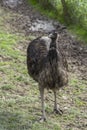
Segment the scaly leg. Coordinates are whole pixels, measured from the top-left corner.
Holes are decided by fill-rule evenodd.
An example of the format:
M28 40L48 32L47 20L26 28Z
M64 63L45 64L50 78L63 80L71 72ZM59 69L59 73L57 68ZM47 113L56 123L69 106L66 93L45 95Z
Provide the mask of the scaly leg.
M39 88L40 92L41 99L42 109L42 117L40 119L41 122L46 121L45 106L44 105L44 88L42 87Z
M57 114L62 115L63 113L63 111L57 107L57 101L56 94L56 90L52 91L54 92L54 112Z

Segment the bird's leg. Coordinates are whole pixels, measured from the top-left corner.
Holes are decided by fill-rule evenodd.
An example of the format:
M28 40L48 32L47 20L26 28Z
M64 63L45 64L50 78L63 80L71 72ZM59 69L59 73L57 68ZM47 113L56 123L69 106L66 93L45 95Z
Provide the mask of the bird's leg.
M41 99L42 109L42 117L40 118L40 122L46 121L45 106L44 105L44 88L42 87L39 88L40 92Z
M57 114L62 115L63 111L62 110L58 108L57 103L56 90L52 91L54 92L54 112Z

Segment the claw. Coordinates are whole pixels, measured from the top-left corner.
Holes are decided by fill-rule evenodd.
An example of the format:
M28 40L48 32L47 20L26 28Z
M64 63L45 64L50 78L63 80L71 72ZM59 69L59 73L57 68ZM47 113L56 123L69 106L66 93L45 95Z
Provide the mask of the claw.
M41 117L39 121L42 122L46 122L46 117Z
M64 112L60 109L54 109L54 112L57 114L62 115L63 113Z

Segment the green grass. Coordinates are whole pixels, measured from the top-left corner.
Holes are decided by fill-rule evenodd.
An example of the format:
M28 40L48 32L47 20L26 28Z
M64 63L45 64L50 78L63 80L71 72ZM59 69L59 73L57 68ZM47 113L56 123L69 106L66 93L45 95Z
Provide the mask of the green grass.
M69 31L74 35L76 35L77 39L80 41L85 41L83 42L87 44L87 31L81 27L77 25L72 25L68 27Z
M34 81L29 76L27 72L26 61L26 51L27 48L25 44L26 39L28 41L32 40L35 36L31 36L27 37L20 34L15 33L15 34L11 33L10 28L9 29L9 30L5 27L4 22L6 23L6 21L4 21L3 14L0 18L1 19L0 23L1 25L3 20L3 26L0 26L0 130L67 130L72 130L75 128L79 128L86 130L86 121L87 117L86 110L86 105L87 105L85 100L86 92L86 81L82 81L78 79L73 73L68 87L64 88L61 92L59 92L57 96L59 104L64 111L64 115L60 116L53 113L53 103L54 105L53 98L53 93L48 93L46 90L45 95L45 96L47 100L45 100L45 105L47 117L47 122L41 123L38 121L41 115L41 102L39 96L38 84ZM7 19L11 18L14 14L9 11L4 12L4 11L1 7L0 10L1 11L5 13L9 13L9 17L5 17ZM26 48L26 49L23 49L23 47ZM22 49L19 48L22 47Z

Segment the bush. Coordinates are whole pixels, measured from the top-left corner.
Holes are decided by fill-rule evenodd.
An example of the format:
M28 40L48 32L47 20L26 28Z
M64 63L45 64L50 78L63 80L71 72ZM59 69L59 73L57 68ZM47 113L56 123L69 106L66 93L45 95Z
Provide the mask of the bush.
M87 29L87 1L85 0L77 0L79 1L75 0L67 0L67 3L69 11L70 12L73 23L73 24L77 24L84 28L85 29Z

